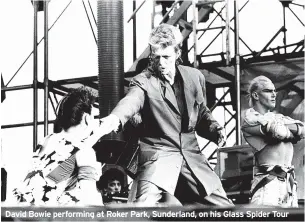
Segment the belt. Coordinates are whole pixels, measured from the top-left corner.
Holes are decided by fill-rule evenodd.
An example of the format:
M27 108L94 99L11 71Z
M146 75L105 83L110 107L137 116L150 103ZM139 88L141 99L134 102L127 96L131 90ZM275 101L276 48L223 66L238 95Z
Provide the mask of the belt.
M253 196L256 191L266 185L270 182L276 178L277 178L282 181L289 181L290 187L288 188L288 192L292 194L292 192L294 185L296 185L294 169L293 167L284 167L277 165L273 166L263 165L258 165L260 166L255 166L254 169L255 175L269 175L265 177L260 181L258 183L253 189L251 192L251 196Z

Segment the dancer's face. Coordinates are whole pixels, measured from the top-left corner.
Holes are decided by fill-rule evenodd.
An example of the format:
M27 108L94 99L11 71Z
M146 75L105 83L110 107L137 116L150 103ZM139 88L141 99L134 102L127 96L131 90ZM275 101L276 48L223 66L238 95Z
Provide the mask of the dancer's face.
M258 89L256 90L258 97L258 103L259 103L268 110L271 110L275 108L276 102L276 90L274 84L270 81L264 81L260 83Z

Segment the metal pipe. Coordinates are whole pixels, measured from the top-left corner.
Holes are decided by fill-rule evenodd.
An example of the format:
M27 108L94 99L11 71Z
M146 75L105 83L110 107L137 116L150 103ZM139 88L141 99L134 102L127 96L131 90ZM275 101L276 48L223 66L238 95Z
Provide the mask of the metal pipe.
M25 89L29 89L33 88L33 84L29 84L27 85L23 85L8 87L1 87L1 91L6 91L4 92L10 91L21 90Z
M226 95L230 92L229 88L222 96L210 109L211 112L218 106L222 99L224 99Z
M291 53L290 53L286 55L282 54L280 55L281 57L279 60L278 55L272 56L270 56L260 57L263 58L267 57L268 59L269 60L258 61L248 62L246 59L245 63L247 64L247 67L258 65L266 65L275 64L273 63L277 60L285 62L291 61L300 60L304 61L304 52L299 53L297 52L293 54L295 55L291 55Z
M36 148L37 144L37 131L38 107L38 82L37 78L38 74L38 56L37 47L38 27L37 25L38 21L38 6L39 2L37 1L33 1L34 13L34 24L33 53L33 152Z
M234 131L236 129L232 128L234 129L230 129L232 130L227 134L227 138L229 138ZM238 134L237 131L236 134ZM240 133L239 132L239 134L240 134Z
M33 122L29 122L25 123L11 124L3 125L2 124L1 129L14 128L18 127L22 127L33 126ZM43 125L44 123L43 121L39 121L38 123L37 121L37 125ZM49 121L50 124L52 124L56 121L54 120Z
M217 18L218 16L217 14L208 26L207 25L207 30L204 30L202 34L200 35L198 39L200 39L206 32L214 22ZM222 11L225 7L226 6L222 7L222 10L221 8L220 13L222 12Z
M226 101L222 102L221 103L220 101L219 106L225 106L232 105L232 102ZM230 113L232 111L230 111L226 108L225 107L226 111L227 109L228 111L231 115L234 115ZM225 87L226 87L226 86L225 85Z
M205 29L202 34L199 36L198 40L202 38L202 37L206 32L209 28L214 22L218 16L217 14L208 26L206 31ZM184 58L190 51L190 49L191 51L194 45L192 45L187 51L187 52L183 54L182 58ZM222 10L226 7L221 7L223 8L219 11L222 12Z
M153 5L152 7L151 22L151 29L154 29L154 25L155 13L156 1L154 0L152 1Z
M302 45L298 52L302 52L304 48L304 45Z
M208 26L207 28L209 28L213 23L225 7L226 6L222 7L220 11L219 10L219 14L216 15L212 21ZM242 9L239 9L239 12L248 4L249 0L240 8ZM205 31L199 36L198 40L202 38L202 37L205 33L207 31ZM235 17L234 17L229 21L231 22ZM189 50L188 52L192 49L193 45Z
M56 86L59 85L63 85L77 83L81 83L85 81L98 81L98 77L96 76L87 76L89 77L84 77L69 79L65 79L54 81L53 80L53 84Z
M48 95L53 109L55 115L57 116L56 109L56 108L52 99L50 92L49 91L49 95Z
M240 95L240 66L239 37L239 17L238 4L238 0L234 0L235 16L235 58L236 62L235 71L235 75L236 95L236 141L236 145L241 145L241 133L240 135L241 129L241 118Z
M57 89L51 88L50 87L50 91L59 95L64 96L68 93L64 92L63 92Z
M304 40L301 40L300 42L295 45L297 45L296 48L292 51L293 52L291 53L296 52L297 49L302 46L304 47Z
M242 9L248 4L250 0L246 0L248 1L239 9L239 11L240 13ZM235 15L230 21L230 22L234 20L235 19Z
M305 5L303 5L291 2L290 4L292 4L298 6L303 7L304 10L305 6Z
M160 24L163 23L170 13L175 7L175 6L180 2L176 0L172 5L170 8L163 17L160 23Z
M47 0L46 0L43 2L44 6L44 38L45 36L44 43L44 136L47 136L48 134L48 98L49 94L48 89L49 89L48 70L48 44L49 39L48 34L48 5L49 1Z
M290 7L288 7L289 9L298 20L304 27L305 25L304 24L295 13Z
M93 18L96 25L97 27L97 22L93 12L93 9L92 9L90 1L88 0L88 2L91 12Z
M231 115L230 119L226 122L225 121L224 127L226 127L231 121L232 120L234 119L234 115Z
M241 37L239 37L241 42L248 48L248 50L252 52L253 53L252 49L249 47ZM219 16L223 21L225 21L221 15L220 15L218 11L214 9L214 10ZM235 28L234 30L231 26L230 29L231 30L234 32L235 32Z
M201 57L205 57L216 56L221 56L225 53L222 52L220 53L215 53L211 54L201 55Z
M137 31L136 18L136 14L133 18L133 60L134 62L137 58ZM136 9L136 1L133 1L133 11L137 10Z
M207 28L197 29L197 31L205 31L209 30L222 29L226 27L224 26L217 26L219 27L215 27Z
M124 73L124 36L123 5L123 1L103 0L97 1L98 23L98 47L99 81L98 85L99 95L99 106L100 116L104 117L110 114L113 109L124 95ZM110 133L112 134L105 135L102 140L123 140L123 134L119 133L120 134Z
M229 0L226 0L226 64L228 67L231 61L230 50L230 29L229 12Z
M194 47L194 62L193 64L194 68L197 68L198 64L197 61L197 43L198 45L197 40L197 24L198 20L197 15L196 0L192 0L193 19L192 23L193 29L193 39L194 43L193 41Z
M8 82L7 81L6 88L9 84L18 73L19 71L31 56L33 54L33 50L27 57L21 65L14 74ZM64 9L57 18L48 30L50 31L55 24L62 15L66 10L71 3L73 1L71 0L70 1ZM45 37L42 37L39 42L38 45L41 43L44 38Z
M258 54L254 57L258 57L261 56L261 55L273 41L281 32L285 32L286 30L283 25L275 34L265 46L259 53L256 53Z
M221 100L217 100L216 98L217 102L217 106L223 106L223 107L225 110L226 111L232 116L235 114L232 114L230 110L225 106L228 105L233 105L231 104L233 103L229 102L224 101L226 102L221 102Z
M82 0L83 6L85 10L86 15L91 29L94 39L97 45L97 39L94 32L90 19L85 5L83 0Z
M130 20L133 19L133 18L138 11L143 5L146 1L147 0L144 0L139 7L135 10L133 12L130 18L129 18L127 22L128 24Z
M69 88L61 85L57 85L55 88L57 88L59 90L64 91L62 92L67 93L71 92L72 88ZM54 89L54 88L53 86L52 89Z
M283 25L271 39L264 47L255 57L259 57L264 51L265 53L265 51L267 48L273 41L280 33L280 32L284 31L284 33L286 29L285 29Z
M201 55L210 47L213 42L217 39L219 35L223 32L224 28L214 37L214 38L208 45L200 54Z
M283 21L284 31L285 29L284 33L283 42L285 46L286 44L286 12L285 8L287 8L283 5L282 4L283 10ZM284 49L286 55L287 52L286 47Z
M53 95L55 100L57 104L57 106L59 102L57 98L55 93L53 91Z
M288 44L289 45L279 46L274 48L268 47L270 48L264 51L266 52L273 51L278 49L289 48L287 47L297 46L297 48L304 44L304 40L302 40L296 43ZM253 55L252 53L248 54L245 54L241 57L245 57ZM292 52L294 52L293 50Z
M219 104L224 106L223 107L232 117L233 115L230 110L225 106L228 105L232 105L228 102L223 102L225 103L221 103Z

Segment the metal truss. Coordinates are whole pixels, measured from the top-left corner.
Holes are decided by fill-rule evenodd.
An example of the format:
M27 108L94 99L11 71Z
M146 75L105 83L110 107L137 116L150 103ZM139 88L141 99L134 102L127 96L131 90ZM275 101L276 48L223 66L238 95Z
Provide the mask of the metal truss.
M208 101L208 105L212 111L218 106L222 106L229 116L224 125L227 126L233 119L237 119L237 133L239 123L238 118L240 118L238 106L239 105L239 91L235 86L238 81L237 77L240 69L244 64L257 63L265 61L280 61L289 58L297 58L304 57L304 39L292 44L286 45L286 11L289 10L299 21L302 26L304 26L303 22L296 14L290 6L293 5L304 8L304 5L296 4L291 1L279 1L283 7L283 25L265 45L259 52L255 52L251 47L239 34L238 23L238 16L247 5L250 0L246 1L241 7L236 6L235 15L231 18L227 17L224 19L221 13L224 9L228 10L228 0L214 1L179 1L175 0L164 16L161 22L179 26L186 41L194 33L195 45L188 47L183 47L184 50L182 54L186 65L195 65L199 70L211 72L225 80L217 83L207 81ZM49 120L48 115L49 109L47 105L49 99L54 113L58 102L58 95L62 96L71 90L68 84L78 84L87 86L98 90L98 81L97 76L78 78L56 81L52 81L48 79L48 71L47 38L48 34L63 14L68 8L72 1L68 3L52 25L48 28L47 20L48 10L47 5L50 1L34 1L34 24L37 24L37 13L39 9L38 4L44 4L42 8L45 13L45 36L38 41L37 34L34 34L34 48L25 59L24 61L1 90L3 93L14 90L20 90L33 88L34 109L33 122L3 125L2 129L27 126L34 126L33 136L34 140L33 147L37 145L37 125L44 124L44 131L46 136L47 132L48 124L52 124L55 120ZM128 21L133 21L133 57L135 62L125 75L125 87L128 86L130 78L137 74L136 68L139 61L148 57L149 53L149 48L145 49L141 55L137 56L136 41L138 37L137 29L136 25L137 13L147 1L143 0L138 8L134 0L133 7L133 12ZM9 85L32 55L34 55L34 79L33 84L16 86L10 87ZM216 52L212 54L204 54L209 48L225 31L228 38L230 32L234 32L236 56L231 57L228 45L226 47L226 51ZM45 75L44 82L37 82L37 63L35 59L37 56L37 47L43 40L45 40ZM196 48L200 44L200 40L209 30L220 30L214 38L201 52L194 54L194 63L191 64L189 56L191 50ZM97 26L97 22L89 0L83 1L82 2L92 33L94 41L97 43L96 35L94 30ZM37 122L37 93L38 89L44 89L45 100L44 113L44 122ZM192 22L187 22L185 18L187 13L191 8L193 3L198 11ZM284 33L283 45L275 48L269 47L274 40L278 37L280 33ZM215 89L224 87L228 87L226 91L220 98L216 98ZM244 55L239 55L238 44L243 44L250 52ZM219 56L220 60L213 62L203 63L202 58ZM197 29L196 24L201 22L209 22L207 28L201 29ZM215 20L220 18L226 25L224 26L213 26ZM216 4L223 4L222 8L218 10L213 6ZM224 101L225 96L231 94L231 101ZM233 106L235 113L230 112L227 106ZM211 160L215 159L216 150L209 158ZM230 66L234 67L229 71L221 68ZM235 130L229 130L227 137L230 137ZM235 28L231 28L230 22L235 22ZM240 138L236 138L236 145L240 143ZM217 13L214 18L210 18L213 12ZM37 33L37 26L34 25L34 33ZM274 54L266 56L265 54L270 52ZM239 0L234 0L236 4Z

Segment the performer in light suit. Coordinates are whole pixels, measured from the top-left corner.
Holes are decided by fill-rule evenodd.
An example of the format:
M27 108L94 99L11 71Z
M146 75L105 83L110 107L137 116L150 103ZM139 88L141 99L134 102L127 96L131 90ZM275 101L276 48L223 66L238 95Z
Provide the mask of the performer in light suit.
M174 26L163 24L152 30L149 40L149 44L151 48L151 63L149 67L131 80L129 92L117 105L113 110L110 115L102 119L102 125L111 132L122 128L129 119L140 112L144 128L141 133L138 171L130 195L131 200L142 205L154 205L158 203L165 203L169 205L176 205L196 203L211 205L232 205L231 201L227 198L220 180L200 150L195 134L208 138L216 143L221 143L224 139L222 128L213 117L206 105L206 93L204 76L199 70L185 66L179 65L180 55L180 45L182 38L180 31Z

